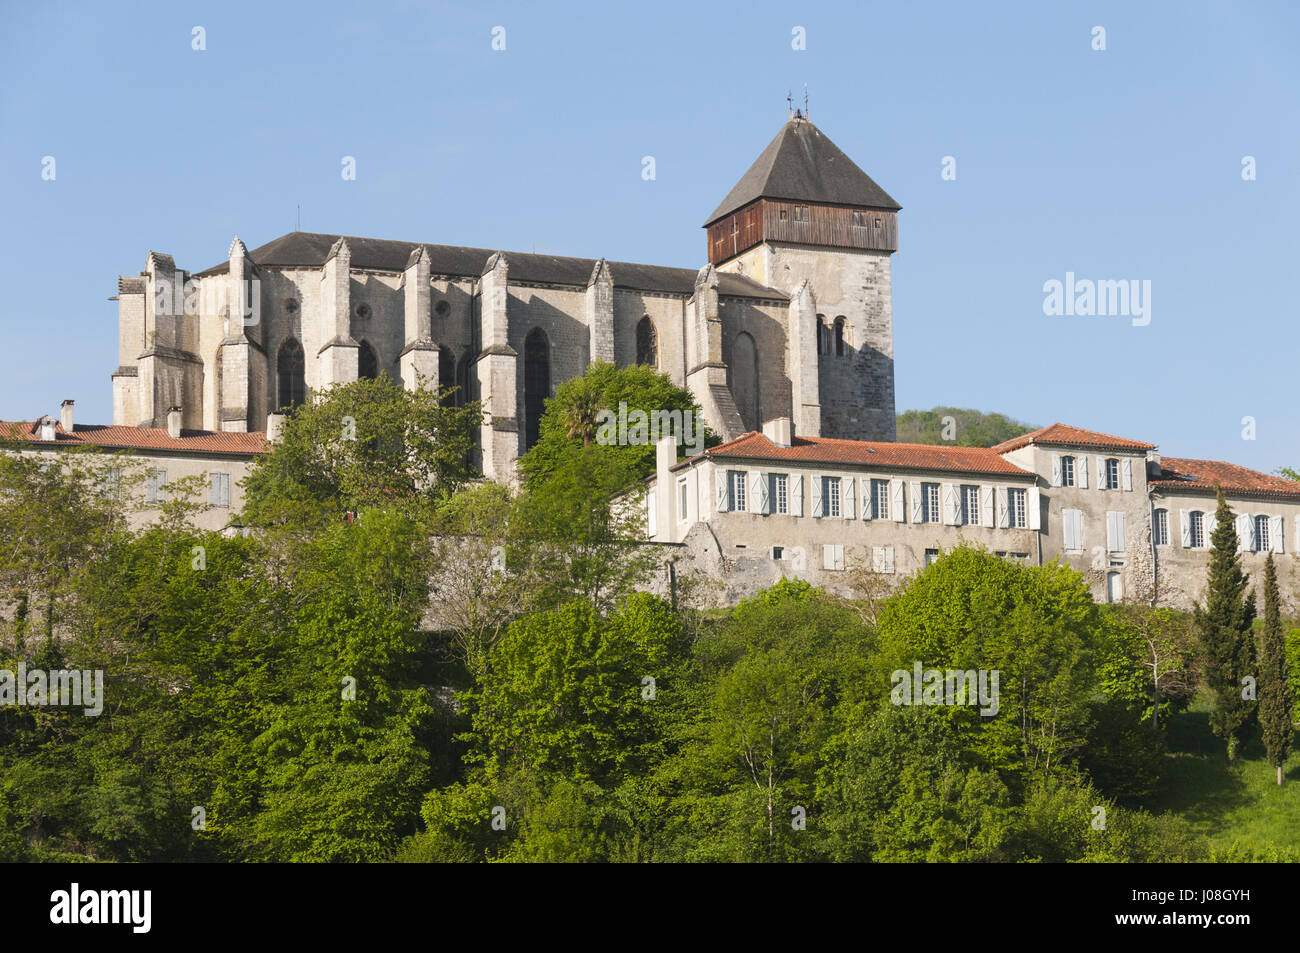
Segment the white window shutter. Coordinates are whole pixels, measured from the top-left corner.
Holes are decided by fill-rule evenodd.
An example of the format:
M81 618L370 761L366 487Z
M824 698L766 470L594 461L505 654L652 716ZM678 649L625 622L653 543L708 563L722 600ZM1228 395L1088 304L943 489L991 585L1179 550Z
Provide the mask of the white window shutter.
M803 474L791 474L788 479L788 504L790 515L800 517L805 513L803 504L805 479Z
M1122 489L1125 491L1132 491L1133 487L1132 460L1128 458L1124 458L1121 463L1122 475Z
M749 487L747 507L750 512L761 514L768 514L768 481L766 473L751 471L749 475Z
M875 546L872 551L873 563L873 573L883 573L885 565L884 548L879 546Z
M855 519L855 487L857 482L854 477L850 476L841 479L842 493L842 501L841 510L843 518L848 519Z
M1065 548L1069 551L1077 552L1082 551L1082 511L1075 509L1063 510L1064 524L1064 534Z
M957 487L952 484L942 484L942 491L944 524L952 526L959 525L961 521L961 504Z
M1251 551L1257 551L1259 547L1257 535L1255 518L1248 514L1243 514L1245 520L1247 547Z
M907 515L905 505L905 481L898 479L890 480L891 498L891 516L895 522L906 522Z
M1125 536L1125 515L1121 512L1112 511L1107 513L1107 552L1112 553L1126 553Z
M822 517L824 513L823 488L823 481L821 475L814 474L809 476L809 481L811 488L811 517Z
M1204 538L1203 542L1204 546L1208 548L1211 544L1211 538L1217 525L1217 511L1210 511L1203 514L1203 534Z
M1076 459L1075 472L1076 470L1076 483L1079 488L1087 489L1089 485L1089 458L1085 455L1079 455ZM1102 485L1099 480L1099 487Z
M868 521L873 518L872 511L873 500L872 499L872 487L870 477L862 477L860 482L861 512L861 518Z
M1269 518L1270 534L1270 540L1272 551L1277 554L1284 554L1284 524L1283 517L1277 516L1273 516Z
M892 575L895 571L894 562L894 546L886 546L884 550L885 572Z
M1183 548L1191 548L1191 525L1189 511L1185 509L1180 509L1181 531L1181 544Z
M728 471L724 469L715 467L716 485L716 508L719 513L730 511L730 480Z
M1057 453L1051 454L1052 478L1052 486L1057 487L1062 486L1062 470L1061 455Z
M652 490L646 497L647 521L647 533L649 537L653 537L657 536L657 513L656 498L657 494Z
M994 520L995 516L994 509L994 488L990 486L980 486L980 525L991 528L995 525Z
M922 491L922 484L918 481L911 481L909 488L911 500L911 522L916 523L922 523L924 519L924 501Z
M997 505L997 527L1002 528L1009 528L1010 524L1010 515L1009 492L1008 488L1000 487L996 489Z
M1029 529L1037 531L1041 529L1040 496L1039 487L1035 486L1029 489L1027 494L1028 522Z
M1097 482L1099 489L1110 489L1107 483L1106 476L1106 458L1098 454L1095 458L1096 462Z

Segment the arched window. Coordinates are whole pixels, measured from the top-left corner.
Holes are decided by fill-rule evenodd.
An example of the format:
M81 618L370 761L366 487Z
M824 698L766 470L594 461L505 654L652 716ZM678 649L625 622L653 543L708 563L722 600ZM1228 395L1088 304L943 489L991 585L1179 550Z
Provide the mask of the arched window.
M472 374L472 349L468 349L459 362L457 368L455 381L458 388L454 398L454 405L461 408L471 401L475 399L475 380Z
M829 353L828 340L828 330L825 323L825 316L821 314L817 314L817 353L821 355Z
M524 350L524 373L525 451L537 442L540 432L540 419L543 413L545 400L550 397L550 367L549 342L545 333L541 328L534 328L525 339Z
M834 340L835 356L842 357L845 355L845 327L846 319L842 316L835 318L834 327Z
M637 325L636 334L636 364L641 365L648 365L657 369L657 333L653 323L648 315L643 317Z
M456 369L454 356L450 348L444 345L439 348L438 377L438 389L440 393L456 385L454 378ZM458 395L452 396L452 405L457 406L463 405L463 398Z
M365 379L374 379L378 377L378 359L373 347L364 339L360 344L358 358L358 377Z
M278 409L282 412L288 412L293 408L304 403L306 398L305 375L305 360L303 348L296 338L285 339L278 349L276 362L278 393Z
M753 338L746 332L742 332L735 339L728 368L729 385L738 411L747 430L757 430L761 425L759 418L759 384L756 346Z

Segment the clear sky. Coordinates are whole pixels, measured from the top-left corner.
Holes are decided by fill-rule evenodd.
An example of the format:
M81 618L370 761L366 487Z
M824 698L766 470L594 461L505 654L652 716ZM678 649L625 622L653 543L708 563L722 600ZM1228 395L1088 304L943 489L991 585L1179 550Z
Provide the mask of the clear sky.
M6 346L0 358L0 419L31 419L74 397L80 422L109 422L116 351L116 275L139 273L151 248L194 272L222 261L236 233L252 248L294 229L299 204L303 230L699 267L706 260L703 221L786 120L786 92L808 86L812 120L902 205L893 290L898 409L970 406L1040 424L1058 421L1156 442L1166 455L1226 459L1265 470L1300 465L1298 282L1300 195L1300 3L1267 3L674 3L310 3L22 3L0 0L0 281ZM1150 319L1044 315L1044 282L1077 278L1151 281ZM356 181L341 178L343 156L356 157ZM645 155L655 157L656 179L641 178ZM1255 157L1256 179L1242 179L1244 156ZM496 26L505 27L505 51L491 49ZM1255 418L1256 440L1242 439L1245 416ZM194 26L203 27L206 50L192 50ZM942 178L944 156L955 158L956 179ZM1093 50L1095 26L1105 28L1105 51ZM807 49L793 50L794 28L803 27ZM53 182L42 177L44 156L55 158Z

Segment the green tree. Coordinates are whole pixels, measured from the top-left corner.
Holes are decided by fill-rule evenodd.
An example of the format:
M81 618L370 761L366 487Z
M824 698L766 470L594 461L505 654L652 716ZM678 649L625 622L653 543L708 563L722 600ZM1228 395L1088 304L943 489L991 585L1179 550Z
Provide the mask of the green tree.
M656 455L655 444L647 430L642 442L617 443L601 440L605 429L599 425L603 410L617 416L623 404L629 415L640 410L649 418L655 412L689 414L700 429L701 445L710 445L717 441L705 426L703 416L690 391L673 384L670 378L645 365L618 367L609 363L597 362L590 365L581 377L572 378L558 386L554 397L548 400L540 424L538 441L520 461L529 488L534 488L550 479L577 448L595 448L619 462L614 469L627 474L631 483L654 474ZM682 434L678 433L679 452L683 445Z
M489 667L476 690L465 695L472 712L471 759L486 766L489 779L517 770L533 776L562 777L578 782L612 782L647 768L657 747L654 709L670 664L683 649L680 623L665 602L645 593L628 597L609 616L602 616L590 601L576 600L558 608L529 615L512 624L491 654Z
M244 522L257 526L293 525L300 528L342 518L343 511L379 506L396 506L409 516L422 517L474 475L467 463L483 413L476 401L457 408L449 398L451 388L439 394L419 386L409 390L383 375L331 387L295 410L285 422L281 439L272 452L257 459L245 481Z
M12 601L13 611L0 613L17 646L21 648L30 632L38 632L47 640L65 620L80 592L76 580L82 573L94 571L108 545L125 531L133 494L129 491L140 480L139 468L128 458L80 448L43 455L0 448L0 590Z
M816 774L824 746L837 729L836 707L860 699L870 635L851 608L804 583L784 582L740 604L719 627L695 646L698 667L692 676L705 684L695 716L682 719L683 747L680 761L670 766L662 779L674 789L675 833L684 859L724 861L773 861L819 858L822 843L816 832L825 816L817 801Z
M1256 714L1256 702L1246 696L1243 680L1255 673L1255 643L1252 630L1255 608L1254 594L1249 591L1247 575L1242 571L1234 514L1220 489L1217 494L1216 525L1212 535L1205 605L1197 608L1196 619L1206 661L1206 680L1215 700L1215 708L1211 715L1211 726L1216 736L1226 741L1229 762L1234 761Z
M575 598L590 600L603 612L621 597L641 588L659 562L655 551L644 544L645 527L644 490L638 483L629 458L596 445L567 448L545 478L528 484L520 495L510 521L509 570L538 584L538 604L556 606Z
M994 671L999 674L997 714L982 715L976 705L944 705L935 710L959 734L973 766L998 769L1014 789L1027 774L1049 771L1076 757L1087 741L1096 686L1100 630L1097 611L1082 576L1065 566L1027 567L965 545L952 551L917 577L883 609L879 622L880 655L873 674L875 691L888 698L893 671L912 673L914 668L986 672L990 688Z
M1283 770L1291 752L1294 738L1293 718L1295 702L1291 687L1285 640L1280 617L1279 596L1274 560L1270 552L1266 561L1263 587L1264 597L1264 618L1260 641L1259 716L1268 762L1275 766L1278 786L1283 783Z
M1028 432L1035 428L997 413L984 413L977 410L948 407L936 407L929 411L913 410L904 411L896 416L897 441L916 443L988 447Z

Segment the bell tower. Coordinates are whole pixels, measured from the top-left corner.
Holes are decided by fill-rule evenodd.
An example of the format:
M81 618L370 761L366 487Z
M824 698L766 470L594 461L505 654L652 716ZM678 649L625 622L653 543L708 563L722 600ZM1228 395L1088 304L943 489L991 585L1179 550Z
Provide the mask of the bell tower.
M808 119L796 111L705 223L709 263L720 271L742 273L763 284L800 296L787 315L786 372L791 381L795 430L809 436L812 428L805 411L815 407L821 436L876 440L895 440L892 310L890 258L898 248L897 214L901 207ZM811 319L814 329L800 326Z

